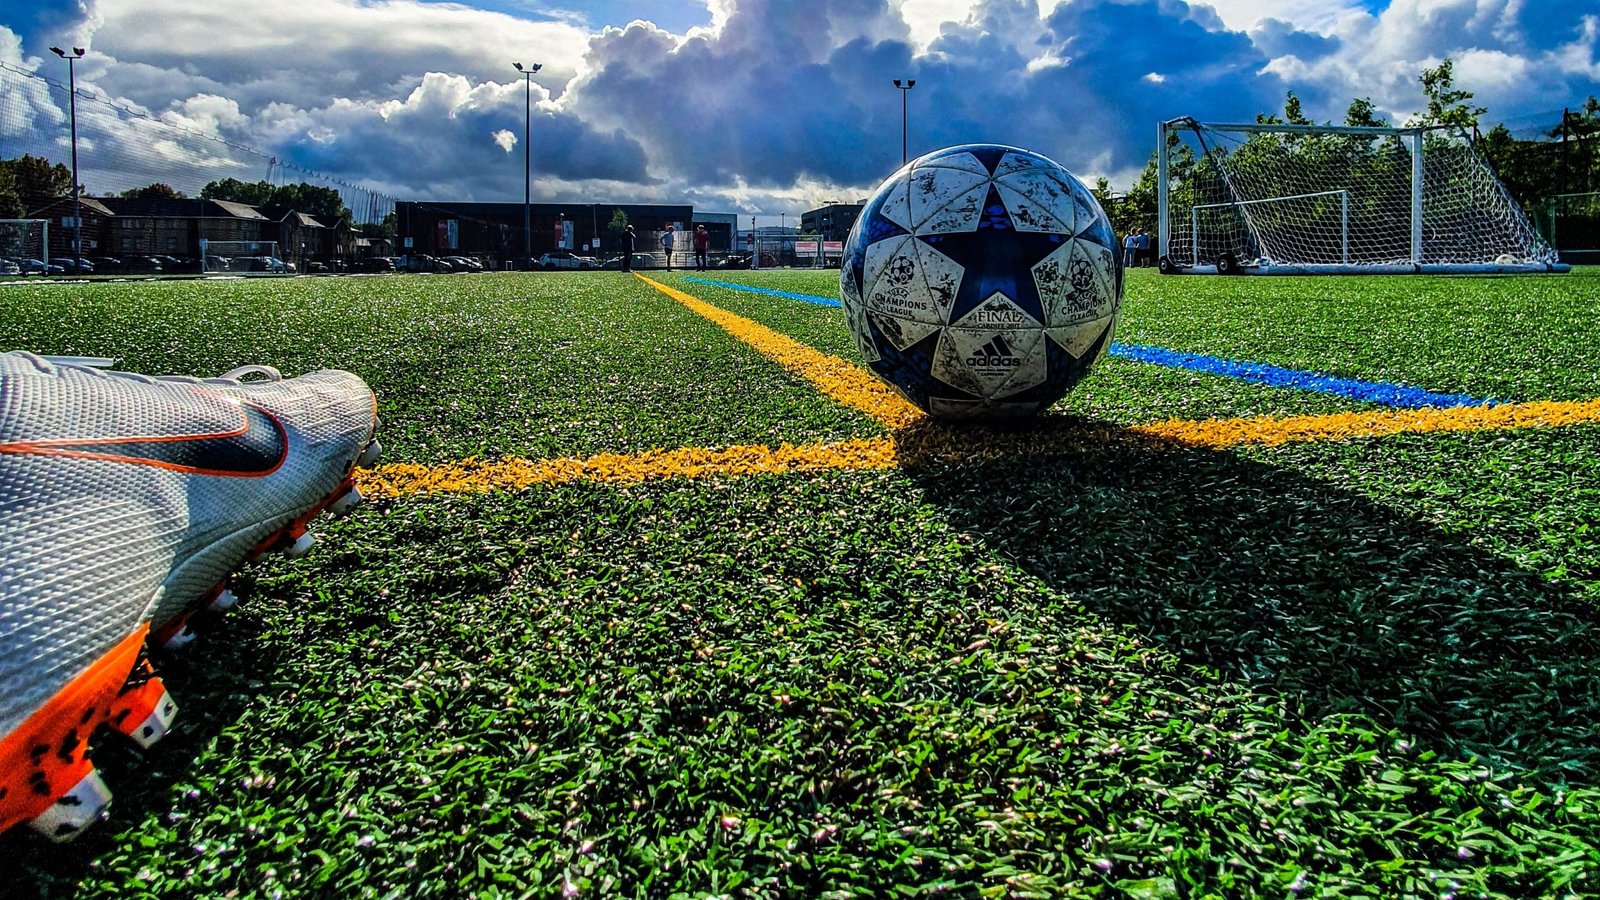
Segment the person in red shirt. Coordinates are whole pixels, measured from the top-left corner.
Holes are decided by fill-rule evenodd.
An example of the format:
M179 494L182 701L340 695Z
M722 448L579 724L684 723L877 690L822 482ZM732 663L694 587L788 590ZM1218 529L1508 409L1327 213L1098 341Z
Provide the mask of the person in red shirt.
M709 246L709 234L704 225L696 225L693 241L694 247L696 270L701 271L706 271Z

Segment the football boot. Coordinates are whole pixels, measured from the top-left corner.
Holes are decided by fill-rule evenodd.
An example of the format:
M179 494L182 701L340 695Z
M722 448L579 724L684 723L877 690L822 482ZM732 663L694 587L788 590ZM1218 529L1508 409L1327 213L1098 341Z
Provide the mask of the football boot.
M244 560L275 549L301 553L310 544L305 525L323 510L353 505L352 468L376 461L376 399L360 377L328 369L289 379L266 367L246 367L216 379L158 378L105 370L108 360L40 356L16 352L0 355L0 832L24 821L54 840L67 840L102 816L110 796L87 755L90 735L103 724L146 747L161 737L171 725L177 707L150 662L152 647L176 647L189 640L188 618L207 609L224 610L236 602L226 579Z

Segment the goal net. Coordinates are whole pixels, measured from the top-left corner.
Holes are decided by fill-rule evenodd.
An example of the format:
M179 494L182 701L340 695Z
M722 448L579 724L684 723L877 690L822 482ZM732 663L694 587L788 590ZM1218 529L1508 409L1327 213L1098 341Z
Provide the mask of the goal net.
M0 219L0 259L17 261L26 260L49 260L49 220L39 219Z
M1185 118L1161 123L1158 147L1159 260L1163 272L1294 274L1433 273L1565 271L1558 258L1476 150L1468 133L1457 127L1393 128L1260 124L1208 124Z
M222 241L200 240L202 259L201 271L208 274L259 274L282 273L287 272L287 265L279 256L278 243L273 241Z

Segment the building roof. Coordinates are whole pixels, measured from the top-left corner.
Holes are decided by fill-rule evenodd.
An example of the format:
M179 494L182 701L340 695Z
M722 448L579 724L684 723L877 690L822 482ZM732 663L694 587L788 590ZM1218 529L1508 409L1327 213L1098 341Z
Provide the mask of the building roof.
M267 222L267 217L261 214L254 206L226 201L186 198L128 198L106 197L99 200L114 213L119 216L181 219L186 218L233 218Z
M84 214L112 217L117 214L96 198L84 196L79 198L79 203ZM31 213L30 217L38 218L41 213L55 213L59 211L59 215L71 215L72 201L70 197L56 199Z

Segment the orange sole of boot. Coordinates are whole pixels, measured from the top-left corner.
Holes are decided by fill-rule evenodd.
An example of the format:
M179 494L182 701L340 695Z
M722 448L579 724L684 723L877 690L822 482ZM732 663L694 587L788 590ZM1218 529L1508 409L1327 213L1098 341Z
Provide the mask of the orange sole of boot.
M154 675L143 652L149 628L143 624L74 679L0 742L0 832L47 814L59 803L77 802L71 795L77 785L93 775L94 767L87 755L90 737L100 725L107 724L131 736L140 733L153 712L161 711L164 724L175 710L159 678ZM65 840L77 826L62 825L50 837ZM83 810L90 819L98 810ZM141 735L149 741L161 735ZM67 814L68 822L81 819Z

